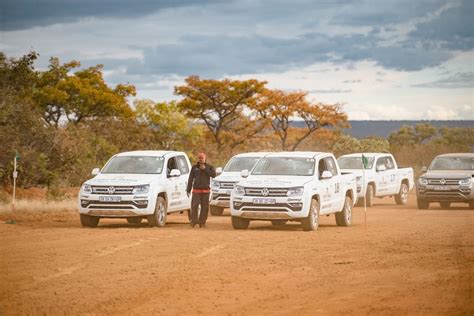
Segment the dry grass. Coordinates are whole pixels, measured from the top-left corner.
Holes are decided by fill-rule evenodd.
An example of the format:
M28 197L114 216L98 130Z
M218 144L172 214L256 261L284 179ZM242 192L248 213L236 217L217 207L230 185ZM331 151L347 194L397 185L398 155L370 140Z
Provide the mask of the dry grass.
M34 200L23 199L16 202L15 207L14 218L21 221L53 219L57 217L62 218L76 217L78 213L77 199L71 199L60 201ZM0 220L12 219L12 207L11 203L6 204L0 203Z

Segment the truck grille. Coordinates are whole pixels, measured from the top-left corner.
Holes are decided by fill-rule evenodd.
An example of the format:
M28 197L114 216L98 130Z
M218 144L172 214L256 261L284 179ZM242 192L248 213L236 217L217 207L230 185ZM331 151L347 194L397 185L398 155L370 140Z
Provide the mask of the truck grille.
M250 196L263 196L280 197L287 196L288 189L284 188L245 188L245 195Z
M428 180L428 184L431 185L459 185L460 178L452 178L448 179L442 178L429 178Z
M134 187L132 186L92 186L92 194L116 195L131 195L133 191Z
M219 187L222 189L234 189L236 182L219 182Z

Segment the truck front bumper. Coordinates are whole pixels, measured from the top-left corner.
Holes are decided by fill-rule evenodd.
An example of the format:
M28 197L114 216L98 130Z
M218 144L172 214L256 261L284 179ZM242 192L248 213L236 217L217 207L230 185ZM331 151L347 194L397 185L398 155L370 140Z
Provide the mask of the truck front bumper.
M437 186L430 185L426 186L418 186L416 191L417 193L417 198L431 202L468 202L474 200L474 191L471 187L453 186Z
M231 215L238 217L252 219L268 220L279 219L293 220L305 218L308 214L309 203L304 201L303 197L297 197L293 198L285 197L265 198L259 197L243 196L241 197L234 197L231 201Z
M145 195L138 196L128 195L119 195L107 196L92 194L87 195L81 194L78 199L79 209L80 213L92 216L105 217L109 217L113 218L120 217L143 216L154 214L154 205L151 205L151 198Z

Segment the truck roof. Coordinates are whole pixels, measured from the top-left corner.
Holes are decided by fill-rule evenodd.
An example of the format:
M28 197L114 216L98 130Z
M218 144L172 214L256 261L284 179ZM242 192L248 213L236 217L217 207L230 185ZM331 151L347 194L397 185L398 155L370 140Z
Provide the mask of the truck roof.
M314 158L319 155L325 154L329 154L328 153L322 152L299 151L283 151L281 152L274 152L270 153L265 157L293 157L310 158Z
M355 153L343 155L339 157L361 157L362 155L362 154L367 157L376 157L388 155L391 155L391 153L377 153L369 152L366 152L362 153Z
M442 154L435 157L461 157L474 158L474 153L448 153L446 154Z
M182 154L186 154L183 152L173 151L153 150L142 150L140 151L132 151L124 152L116 154L116 156L155 156L162 157L168 154L175 154L177 153Z
M243 153L237 154L233 157L262 157L270 153L271 152L246 152L248 153Z

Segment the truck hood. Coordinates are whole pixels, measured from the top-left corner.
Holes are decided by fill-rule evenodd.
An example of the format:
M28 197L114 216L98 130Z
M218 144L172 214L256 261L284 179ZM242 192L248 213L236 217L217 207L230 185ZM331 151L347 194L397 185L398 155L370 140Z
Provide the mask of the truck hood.
M247 187L263 187L280 188L284 188L302 186L314 179L313 177L299 176L249 176L247 179L240 182L237 184Z
M474 170L430 170L425 173L421 175L421 177L434 178L462 178L473 177L474 175Z
M149 184L154 181L158 179L160 175L154 174L100 174L92 179L86 181L86 184L91 185L136 185Z
M341 173L351 173L357 176L362 176L363 174L362 170L360 169L340 169ZM368 171L367 169L365 174L367 175L369 170Z
M240 172L225 172L214 178L214 180L218 181L229 182L237 182L243 179L240 174Z

